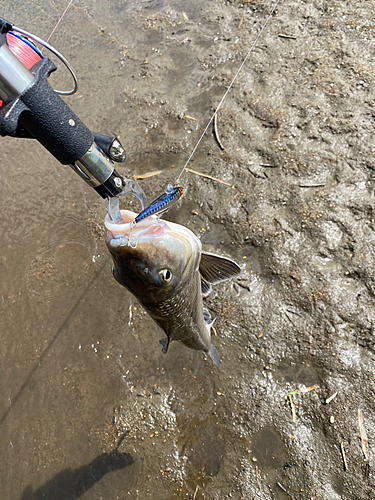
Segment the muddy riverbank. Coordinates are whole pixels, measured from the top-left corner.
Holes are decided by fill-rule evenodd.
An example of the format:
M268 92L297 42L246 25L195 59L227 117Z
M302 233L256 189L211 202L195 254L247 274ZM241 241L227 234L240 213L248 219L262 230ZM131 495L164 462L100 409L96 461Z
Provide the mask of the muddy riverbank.
M104 236L105 203L68 168L60 166L41 146L30 141L2 138L0 179L1 233L1 355L1 490L3 499L158 499L367 500L374 497L375 388L374 383L375 270L374 145L374 13L371 1L282 0L218 115L217 131L224 150L220 148L210 128L188 168L223 182L188 172L181 179L188 192L165 217L185 225L201 237L205 249L232 257L244 268L241 278L216 287L204 303L216 319L214 343L222 359L220 371L202 355L174 342L163 356L158 340L164 336L124 289L114 282ZM150 199L163 191L177 176L270 11L273 4L259 1L85 1L77 0L71 6L51 41L69 60L79 76L79 92L66 101L93 131L119 135L129 158L118 170L127 177L162 171L139 182ZM2 17L46 39L66 6L66 2L37 0L31 4L16 1L2 6ZM71 85L62 68L50 78L58 87ZM360 430L358 418L361 413L368 443Z

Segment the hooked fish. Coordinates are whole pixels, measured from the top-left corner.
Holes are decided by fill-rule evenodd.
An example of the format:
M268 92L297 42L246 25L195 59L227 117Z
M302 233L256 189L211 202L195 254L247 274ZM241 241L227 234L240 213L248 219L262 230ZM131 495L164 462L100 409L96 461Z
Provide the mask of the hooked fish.
M123 223L113 223L107 215L105 221L107 232L106 243L114 261L113 272L114 278L134 295L143 306L151 317L166 333L168 339L159 341L163 346L162 352L166 353L170 342L175 340L181 342L189 348L204 351L218 367L220 366L219 355L211 340L211 329L210 314L204 309L202 298L211 291L211 285L239 275L242 269L230 259L202 251L201 241L187 228L178 224L162 220L155 216L146 217L135 225L131 225L137 215L131 211L121 210ZM131 233L131 245L128 239Z

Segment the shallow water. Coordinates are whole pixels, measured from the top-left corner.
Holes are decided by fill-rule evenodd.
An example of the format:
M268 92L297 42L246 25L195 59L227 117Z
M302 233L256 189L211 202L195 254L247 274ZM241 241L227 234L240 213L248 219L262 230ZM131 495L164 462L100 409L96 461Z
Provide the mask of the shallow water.
M213 341L222 358L220 371L202 355L174 342L165 357L158 342L163 334L128 293L114 281L104 239L105 203L69 169L60 165L35 141L2 138L0 179L1 365L0 408L1 498L31 500L182 498L209 499L360 499L371 499L375 424L373 416L374 242L373 156L369 136L375 132L372 117L373 90L368 83L373 70L371 8L361 3L325 2L282 2L242 75L219 114L218 125L225 152L220 151L210 131L189 167L228 182L232 187L191 174L183 176L186 196L168 212L167 219L186 225L202 238L205 249L231 256L243 266L243 275L237 280L216 287L205 303L216 319ZM163 169L162 174L139 182L151 199L176 178L272 5L259 2L145 1L78 1L73 3L51 41L73 64L79 79L79 92L66 101L94 132L119 135L129 158L118 170L127 177ZM17 1L2 6L2 17L46 39L67 3L38 0L30 4ZM359 438L357 408L363 409L370 459L365 461ZM287 393L316 384L320 387L294 396L297 417L294 423ZM59 87L71 85L62 68L50 80ZM339 445L344 444L350 466L345 472ZM339 394L328 406L324 401L335 392ZM320 183L327 184L322 188L299 187ZM123 200L135 210L137 201Z

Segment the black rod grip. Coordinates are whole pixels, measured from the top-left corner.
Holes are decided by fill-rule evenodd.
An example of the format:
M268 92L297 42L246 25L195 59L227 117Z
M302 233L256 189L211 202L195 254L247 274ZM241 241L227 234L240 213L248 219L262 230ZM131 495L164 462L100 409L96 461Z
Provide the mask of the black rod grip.
M18 98L7 105L8 112L2 116L0 135L26 136L28 135L38 140L59 162L65 165L73 164L86 153L94 141L93 134L51 87L47 81L47 76L57 68L49 59L43 59L34 66L31 71L35 74L34 80ZM28 132L26 135L22 129Z

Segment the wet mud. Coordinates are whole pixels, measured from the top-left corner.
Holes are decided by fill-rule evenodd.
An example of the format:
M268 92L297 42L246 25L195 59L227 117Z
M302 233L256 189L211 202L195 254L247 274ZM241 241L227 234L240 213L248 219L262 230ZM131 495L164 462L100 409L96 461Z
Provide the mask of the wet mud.
M374 11L371 1L282 1L218 114L217 131L223 151L210 128L188 167L217 181L187 171L181 179L187 193L165 217L188 227L201 237L205 249L232 257L244 268L240 278L215 287L204 303L216 319L213 341L221 357L220 371L205 356L174 342L163 356L158 340L164 335L129 294L114 281L104 239L105 203L69 169L61 166L34 141L2 138L0 180L1 233L0 412L1 499L163 499L366 500L374 498L375 404L374 368L375 226L374 191ZM79 77L79 91L66 101L94 132L119 135L129 158L118 170L126 177L162 172L139 181L149 198L157 197L177 176L270 11L272 3L255 0L202 2L197 0L77 1L72 5L50 41L70 60ZM32 3L10 2L2 5L1 16L46 39L68 2L38 0ZM62 68L50 78L53 85L70 87L69 77ZM122 203L136 210L137 202L129 198Z

